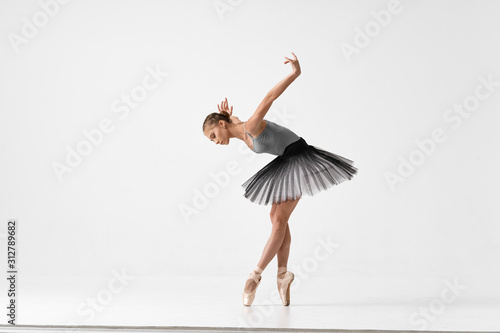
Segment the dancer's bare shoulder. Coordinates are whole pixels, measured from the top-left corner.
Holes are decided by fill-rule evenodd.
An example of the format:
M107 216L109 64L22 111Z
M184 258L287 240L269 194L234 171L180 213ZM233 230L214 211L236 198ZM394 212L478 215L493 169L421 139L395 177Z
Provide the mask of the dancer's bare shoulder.
M257 138L263 132L267 125L267 121L266 120L262 120L258 122L255 121L250 118L245 122L245 129L253 138Z

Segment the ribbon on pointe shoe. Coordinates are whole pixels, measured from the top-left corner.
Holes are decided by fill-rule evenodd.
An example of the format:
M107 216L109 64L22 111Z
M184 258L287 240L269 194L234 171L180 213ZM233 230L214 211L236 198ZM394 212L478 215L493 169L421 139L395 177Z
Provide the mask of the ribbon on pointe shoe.
M250 273L248 278L251 279L253 279L257 284L260 280L260 278L263 271L264 270L259 267L260 266L256 266L252 272Z
M255 297L256 291L258 286L259 286L261 279L261 274L263 271L260 267L256 266L256 268L249 275L248 279L253 279L253 280L256 284L256 286L254 290L248 294L243 291L243 303L245 306L249 306L252 304Z

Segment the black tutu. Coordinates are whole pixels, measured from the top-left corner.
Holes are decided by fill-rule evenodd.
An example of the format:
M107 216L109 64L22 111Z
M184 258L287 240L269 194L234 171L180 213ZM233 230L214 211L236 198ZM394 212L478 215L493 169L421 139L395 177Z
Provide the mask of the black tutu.
M305 194L312 196L321 191L351 179L359 170L353 166L353 161L341 156L307 144L301 136L300 139L288 145L285 149L283 154L278 156L266 165L254 175L241 185L245 190L244 197L253 202L264 205L290 200L294 200Z

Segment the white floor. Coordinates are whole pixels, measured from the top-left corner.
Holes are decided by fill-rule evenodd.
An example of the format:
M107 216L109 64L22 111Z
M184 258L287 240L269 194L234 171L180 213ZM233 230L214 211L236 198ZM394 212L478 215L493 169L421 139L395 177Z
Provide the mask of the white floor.
M405 291L407 281L371 284L361 281L347 281L310 277L302 281L296 276L291 292L291 306L284 307L277 296L275 276L264 273L254 304L250 307L243 306L241 296L246 276L217 278L213 277L137 278L128 281L108 277L99 279L94 278L84 279L65 278L21 279L18 285L17 332L24 325L58 325L110 326L209 327L221 332L224 328L242 329L246 328L289 329L365 330L383 330L470 331L500 331L500 299L470 299L465 292L450 302L441 302L439 292L435 298L427 296L422 288L422 298L411 298L407 296L415 293L415 289ZM398 289L402 292L400 298L384 299L384 288ZM427 310L430 320L418 314L419 310ZM8 326L2 326L0 332L7 332Z

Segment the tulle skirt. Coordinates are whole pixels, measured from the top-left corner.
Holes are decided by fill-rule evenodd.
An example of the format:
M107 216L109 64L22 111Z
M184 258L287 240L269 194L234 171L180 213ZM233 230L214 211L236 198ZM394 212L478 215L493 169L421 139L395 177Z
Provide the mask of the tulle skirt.
M254 175L241 185L245 189L244 197L261 205L266 205L296 199L304 194L311 196L319 192L350 179L359 171L353 166L354 162L344 157L308 144L301 136L300 139L288 145L283 154L278 156L266 165Z

